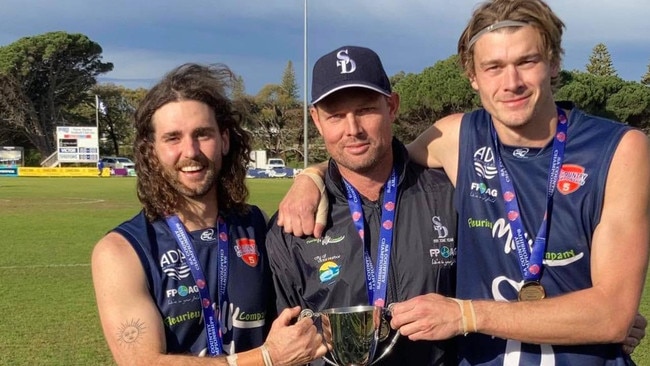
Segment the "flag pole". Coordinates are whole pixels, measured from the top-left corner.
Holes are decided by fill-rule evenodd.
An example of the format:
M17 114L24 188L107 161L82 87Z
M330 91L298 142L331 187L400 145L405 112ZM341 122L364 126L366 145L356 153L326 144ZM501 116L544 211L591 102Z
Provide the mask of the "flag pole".
M307 16L308 12L307 7L307 0L304 0L304 34L303 57L303 111L304 147L304 168L308 167L308 126L308 113L307 115L308 107L307 90L308 86L307 77L308 77L307 68L308 57L307 56Z
M97 93L96 95L95 93L96 114L96 122L97 132L99 135L99 99Z

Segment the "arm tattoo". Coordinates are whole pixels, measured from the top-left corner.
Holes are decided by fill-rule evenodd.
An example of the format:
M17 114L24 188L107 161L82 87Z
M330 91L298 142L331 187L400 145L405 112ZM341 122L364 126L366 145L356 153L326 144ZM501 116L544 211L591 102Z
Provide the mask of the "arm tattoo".
M146 326L145 328L144 323L139 320L132 319L132 320L121 324L117 335L119 343L125 346L131 346L139 342L141 337L145 332Z

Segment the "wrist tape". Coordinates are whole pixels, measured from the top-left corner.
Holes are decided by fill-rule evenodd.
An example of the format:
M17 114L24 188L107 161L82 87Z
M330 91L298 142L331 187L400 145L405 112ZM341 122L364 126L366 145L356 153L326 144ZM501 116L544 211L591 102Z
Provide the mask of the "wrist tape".
M464 300L458 299L452 298L460 307L462 320L461 319L462 328L462 332L465 336L470 333L474 333L477 332L476 316L474 308L471 300Z

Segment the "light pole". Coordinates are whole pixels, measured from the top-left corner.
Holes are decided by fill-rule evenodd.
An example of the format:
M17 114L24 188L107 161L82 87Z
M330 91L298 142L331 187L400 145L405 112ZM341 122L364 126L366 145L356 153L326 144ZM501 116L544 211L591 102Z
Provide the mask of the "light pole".
M303 57L303 107L304 149L304 169L308 166L308 116L308 105L307 90L308 86L307 79L307 16L307 0L304 0L304 34Z

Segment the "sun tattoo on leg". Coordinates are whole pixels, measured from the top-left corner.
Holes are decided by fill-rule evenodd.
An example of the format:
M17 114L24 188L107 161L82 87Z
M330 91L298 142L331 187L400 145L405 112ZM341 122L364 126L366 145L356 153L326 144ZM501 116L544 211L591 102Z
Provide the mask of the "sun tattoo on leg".
M123 323L118 331L118 342L126 346L131 346L138 342L141 336L144 332L146 328L144 325L144 323L139 320L133 320Z

